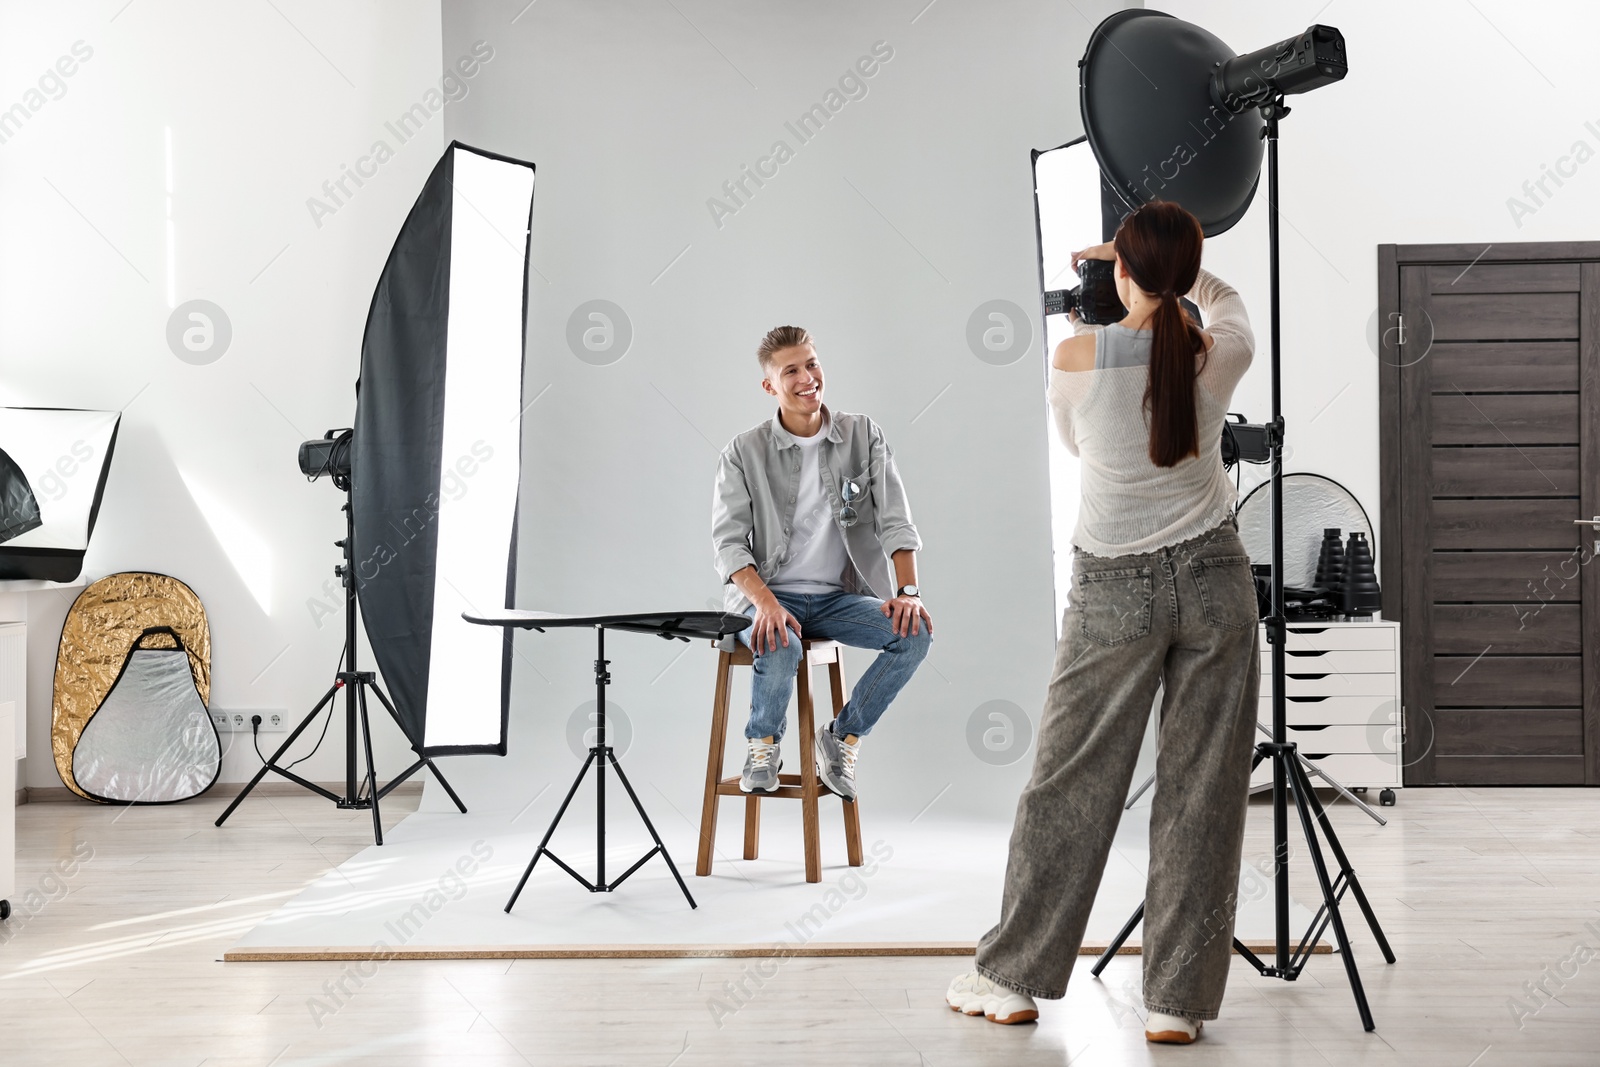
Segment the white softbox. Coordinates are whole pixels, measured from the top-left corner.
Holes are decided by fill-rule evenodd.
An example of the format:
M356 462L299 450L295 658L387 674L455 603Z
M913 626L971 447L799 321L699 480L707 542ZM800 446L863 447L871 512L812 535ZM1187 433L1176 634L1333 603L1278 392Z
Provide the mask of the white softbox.
M120 421L119 411L13 407L0 409L0 533L0 579L40 579L67 582L78 577L101 502Z
M379 667L403 722L423 754L505 753L509 700L511 632L467 624L461 613L513 606L528 254L534 165L452 143L434 169L401 229L376 288L364 336L351 460L355 579L363 621Z

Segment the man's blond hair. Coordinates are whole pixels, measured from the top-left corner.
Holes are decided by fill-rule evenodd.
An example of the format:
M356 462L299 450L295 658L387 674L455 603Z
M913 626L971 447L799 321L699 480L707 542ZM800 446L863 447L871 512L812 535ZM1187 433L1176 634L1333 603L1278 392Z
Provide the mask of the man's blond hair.
M780 350L814 343L812 337L806 329L791 325L775 327L765 335L758 347L757 356L763 371L769 370L774 355Z

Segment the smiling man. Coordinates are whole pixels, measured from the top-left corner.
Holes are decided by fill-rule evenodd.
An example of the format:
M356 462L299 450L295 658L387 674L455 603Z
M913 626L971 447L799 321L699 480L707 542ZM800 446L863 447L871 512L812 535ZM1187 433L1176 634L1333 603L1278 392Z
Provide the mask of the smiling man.
M855 770L860 743L926 657L933 629L917 585L915 552L921 547L893 456L880 427L865 415L831 411L823 402L824 376L810 334L800 327L782 326L769 331L758 348L763 391L779 400L775 416L736 437L721 453L716 479L712 522L715 565L724 584L726 610L752 615L753 623L738 635L753 651L752 707L745 733L749 750L740 783L744 792L773 792L779 788L780 746L805 636L879 651L837 718L821 726L815 740L820 775L832 790L851 802L856 798Z

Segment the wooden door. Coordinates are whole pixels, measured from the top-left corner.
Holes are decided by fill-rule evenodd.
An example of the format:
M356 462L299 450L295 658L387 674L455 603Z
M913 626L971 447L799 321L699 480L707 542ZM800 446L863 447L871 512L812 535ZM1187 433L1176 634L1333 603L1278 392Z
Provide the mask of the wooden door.
M1596 308L1600 293L1600 247L1586 246L1592 258L1541 256L1550 246L1500 246L1499 255L1475 260L1483 248L1387 247L1388 344L1381 346L1384 402L1384 552L1385 592L1385 614L1401 619L1406 784L1600 784L1596 723L1600 639L1600 567L1593 565L1599 531L1573 521L1600 515L1600 389Z

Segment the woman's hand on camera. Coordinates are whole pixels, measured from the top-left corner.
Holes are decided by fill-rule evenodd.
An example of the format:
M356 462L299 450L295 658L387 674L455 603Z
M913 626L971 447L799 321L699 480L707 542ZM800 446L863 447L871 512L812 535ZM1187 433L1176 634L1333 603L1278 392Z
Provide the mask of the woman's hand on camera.
M1071 269L1076 270L1081 260L1100 260L1111 261L1116 258L1113 242L1104 242L1071 254Z

